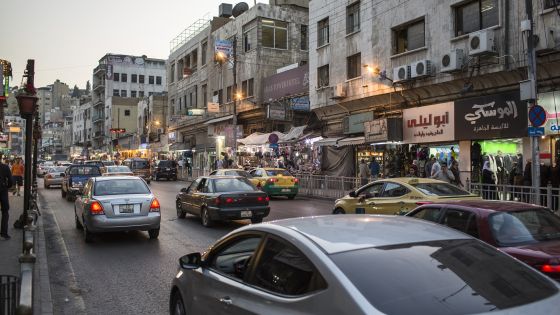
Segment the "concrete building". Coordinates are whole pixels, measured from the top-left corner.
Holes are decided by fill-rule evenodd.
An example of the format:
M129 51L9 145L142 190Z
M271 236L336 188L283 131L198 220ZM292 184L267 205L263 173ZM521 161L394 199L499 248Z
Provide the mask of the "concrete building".
M22 156L24 153L24 136L25 120L19 116L13 115L8 115L4 117L4 133L8 133L8 138L5 144L6 151L13 156ZM0 146L1 148L4 144L0 141Z
M72 134L73 146L71 150L71 154L78 155L82 155L86 156L87 152L86 148L91 147L92 136L92 117L91 113L92 109L92 101L85 99L85 102L78 106L73 112Z
M141 148L148 149L150 157L153 157L157 159L162 159L167 153L168 136L166 132L167 128L167 119L168 101L166 92L161 94L149 96L142 99L138 104L138 113L137 126L138 134L140 139L139 143Z
M66 114L70 111L71 104L67 101L64 100L70 96L70 89L68 85L64 83L57 79L53 84L49 86L51 88L52 98L52 106L50 109L59 108ZM46 110L49 110L47 107Z
M356 147L354 156L371 157L373 153L380 157L391 150L402 151L402 157L412 156L414 151L424 148L443 156L459 152L459 162L463 178L478 179L475 168L481 168L478 161L471 161L471 145L479 145L487 149L488 156L499 155L507 143L511 155L531 156L527 134L526 103L519 98L519 81L527 79L526 33L519 28L526 17L524 2L491 0L415 1L379 1L375 2L355 1L315 0L310 2L310 98L312 108L324 123L323 136L339 137L334 143L340 147L347 145ZM554 92L554 81L560 77L559 56L557 46L560 17L548 1L533 1L538 60L538 92ZM385 134L382 140L367 132L367 128L383 118L401 119L403 136ZM469 121L479 104L491 104L501 111L506 110L511 113ZM552 162L555 148L554 138L545 137L540 145L548 164ZM420 115L425 118L445 115L446 126L439 121L437 128L422 127ZM406 146L392 147L382 143L374 153L371 144L388 142L403 142ZM549 95L549 104L560 95ZM428 105L440 107L422 107Z
M167 87L165 60L150 58L143 56L135 56L111 54L107 54L99 60L99 64L93 71L92 93L93 99L92 110L93 132L92 148L98 152L107 152L110 147L110 128L118 128L113 122L130 120L136 130L136 112L131 116L114 117L113 114L119 112L112 109L113 97L120 98L131 98L137 104L140 98L165 91Z
M53 107L52 106L52 101L53 101L51 88L49 87L42 87L37 89L37 93L38 101L37 103L40 116L40 123L42 124L46 121L45 118L45 114L50 111Z
M63 126L62 145L63 153L67 154L69 156L76 153L75 150L73 142L73 116L65 116L64 119Z

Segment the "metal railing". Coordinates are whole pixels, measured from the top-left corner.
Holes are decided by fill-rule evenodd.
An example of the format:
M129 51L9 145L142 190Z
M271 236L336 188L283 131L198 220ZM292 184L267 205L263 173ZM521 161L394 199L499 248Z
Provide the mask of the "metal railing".
M299 189L298 194L308 196L335 199L343 197L350 191L356 189L366 182L362 183L360 178L352 177L342 177L321 175L303 174L295 174L299 181Z
M18 277L10 275L0 275L0 315L12 315L16 314L16 308L18 304L19 296L20 285L20 281Z

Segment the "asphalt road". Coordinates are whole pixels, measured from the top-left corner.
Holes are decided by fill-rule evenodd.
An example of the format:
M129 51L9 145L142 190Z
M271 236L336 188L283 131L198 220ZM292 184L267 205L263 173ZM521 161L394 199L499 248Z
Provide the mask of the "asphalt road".
M225 234L250 222L246 220L216 224L213 228L203 228L198 217L189 215L184 219L177 219L175 209L175 195L185 184L184 182L152 182L151 188L160 202L162 218L159 240L149 240L147 232L114 233L98 235L93 243L85 244L81 231L75 228L73 204L61 198L60 189L39 189L43 208L50 279L55 314L167 314L168 310L170 284L177 271L179 257L190 252L202 251ZM275 198L271 200L271 213L264 221L294 217L327 214L331 213L332 201L296 197L296 199Z

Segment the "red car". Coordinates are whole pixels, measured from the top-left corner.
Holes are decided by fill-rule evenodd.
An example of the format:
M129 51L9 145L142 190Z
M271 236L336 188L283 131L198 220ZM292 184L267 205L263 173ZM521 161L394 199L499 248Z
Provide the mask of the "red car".
M479 200L465 200L463 201L451 201L420 206L406 215L442 224L468 234L494 246L503 251L530 265L554 279L560 281L560 217L552 213L549 209L539 206L516 202Z

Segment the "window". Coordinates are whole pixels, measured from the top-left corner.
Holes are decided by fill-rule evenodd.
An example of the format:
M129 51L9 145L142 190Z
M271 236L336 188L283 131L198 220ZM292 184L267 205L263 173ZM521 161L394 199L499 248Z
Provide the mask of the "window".
M554 8L558 6L559 4L558 0L544 0L544 9Z
M207 63L207 59L208 45L207 41L204 41L201 45L201 65L205 65Z
M393 49L394 54L398 54L423 47L425 46L425 26L423 18L422 20L404 25L393 29L394 46Z
M318 68L317 73L318 74L317 79L318 79L317 86L319 88L324 87L328 87L329 85L329 66L328 64Z
M358 195L360 196L364 196L366 198L370 198L379 197L384 184L382 183L374 183L361 190Z
M412 217L434 222L438 222L439 216L441 212L441 208L435 208L431 207L433 208L424 208L413 214Z
M226 103L228 103L232 102L232 86L228 86L226 90Z
M124 115L126 116L130 116L131 112L130 114L130 110L124 110Z
M131 82L133 83L137 83L137 74L132 74L131 77ZM172 66L172 70L173 72L173 67L175 66Z
M154 84L154 76L149 76L149 84Z
M478 238L479 235L476 223L476 217L474 213L469 212L460 210L452 209L448 209L445 213L442 219L441 223L449 227L471 235Z
M161 85L162 83L162 77L160 76L156 76L156 83L157 85Z
M409 191L407 188L401 185L395 183L389 182L387 182L384 188L383 192L382 197L390 197L388 198L400 197L406 195Z
M139 75L139 82L140 84L144 84L145 82L144 83L145 79L144 81L144 75Z
M257 263L251 284L271 292L287 295L296 296L326 288L325 282L305 255L293 246L285 242L269 237L267 241Z
M203 107L206 107L207 105L207 85L205 84L201 86L202 92L201 90L202 95Z
M137 91L132 90L131 93L131 97L136 98L137 96Z
M119 81L120 75L119 73L114 73L113 76L113 80L117 82Z
M360 3L359 1L351 5L346 8L346 33L349 34L356 32L360 30Z
M223 248L218 250L218 253L212 254L211 262L209 268L219 273L242 280L246 277L245 272L250 269L253 257L261 241L261 236L249 235L251 236L240 236L228 244ZM196 180L189 188L189 192L196 189L192 186L197 182Z
M121 95L119 96L123 97L127 97L127 90L121 90Z
M117 96L118 98L119 94L119 90L118 89L114 89L113 92L113 96Z
M257 30L255 22L251 22L243 26L243 48L244 52L247 52L255 48L255 45L257 37Z
M318 47L320 47L329 43L329 19L328 17L318 22L318 28L317 26L318 32L317 36L318 40Z
M149 91L148 96L152 96L154 93L155 92L150 92Z
M350 79L358 77L361 75L361 53L359 53L346 58L347 59L347 79Z
M127 82L127 75L126 73L122 73L121 76L121 82Z
M282 49L287 49L287 40L288 38L287 33L287 29L288 23L287 22L264 19L262 21L262 43L263 47Z
M248 84L247 93L246 92L247 97L255 96L254 95L254 79L252 78L248 80Z
M498 0L477 0L475 1L471 1L456 7L455 12L455 28L456 26L455 35L459 36L483 29L491 27L499 24L499 15Z
M139 91L139 97L142 98L144 97L144 91Z
M306 25L301 25L300 30L300 34L301 38L300 43L300 50L304 50L304 51L308 50L309 45L308 30L308 26Z

